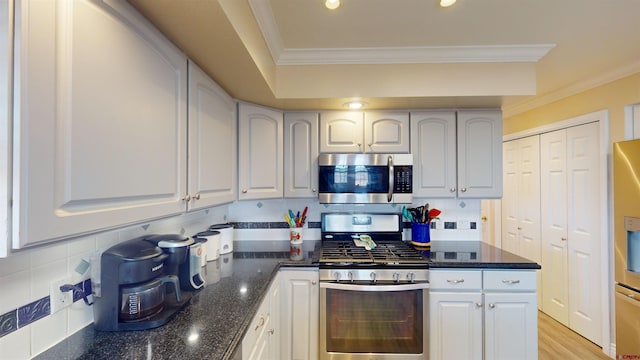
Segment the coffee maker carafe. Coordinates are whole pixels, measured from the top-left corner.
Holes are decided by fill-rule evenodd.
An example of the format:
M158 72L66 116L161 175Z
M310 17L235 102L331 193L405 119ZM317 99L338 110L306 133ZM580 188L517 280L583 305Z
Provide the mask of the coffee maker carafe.
M94 294L94 323L97 330L110 331L133 330L143 330L160 326L168 322L190 299L192 293L181 291L177 271L179 264L168 264L173 252L164 251L153 241L147 241L148 235L117 244L108 249L101 255L100 268L99 294Z

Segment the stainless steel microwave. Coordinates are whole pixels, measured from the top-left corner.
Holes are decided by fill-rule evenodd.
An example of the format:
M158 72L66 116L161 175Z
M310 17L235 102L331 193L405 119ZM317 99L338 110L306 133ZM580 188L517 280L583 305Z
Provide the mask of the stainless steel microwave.
M318 161L319 169L319 203L401 203L410 204L412 200L413 172L413 156L408 154L334 154L323 153L319 155Z

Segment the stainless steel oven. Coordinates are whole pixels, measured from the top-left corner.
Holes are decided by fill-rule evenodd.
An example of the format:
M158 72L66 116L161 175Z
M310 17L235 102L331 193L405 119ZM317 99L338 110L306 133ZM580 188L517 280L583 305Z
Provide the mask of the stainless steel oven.
M390 270L392 274L383 274L378 270L344 270L345 274L358 272L362 274L345 275L344 281L328 280L320 280L320 360L372 359L381 360L385 359L424 360L428 358L428 315L426 311L428 302L428 283L422 274L419 279L403 270L398 271ZM353 278L369 277L377 280L355 281L348 280L349 276ZM336 276L335 271L327 270L330 274L321 275L321 279L330 276ZM414 282L408 282L411 276Z
M342 214L331 213L322 215L322 243L320 255L320 360L424 360L428 359L428 259L409 244L402 241L402 227L401 214ZM362 247L362 239L374 241Z

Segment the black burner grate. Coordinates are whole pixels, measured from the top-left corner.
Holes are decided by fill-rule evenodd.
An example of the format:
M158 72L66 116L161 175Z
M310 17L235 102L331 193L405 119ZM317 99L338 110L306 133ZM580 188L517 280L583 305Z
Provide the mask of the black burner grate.
M322 244L320 259L320 263L377 263L381 264L392 263L413 263L420 264L428 261L420 252L416 250L410 245L401 241L376 241L376 247L371 250L367 250L363 247L356 246L353 241L330 241L324 240Z

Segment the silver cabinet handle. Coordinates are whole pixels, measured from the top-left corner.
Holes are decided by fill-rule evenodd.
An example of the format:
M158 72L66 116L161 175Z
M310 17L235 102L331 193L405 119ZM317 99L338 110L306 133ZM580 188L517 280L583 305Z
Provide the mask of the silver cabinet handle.
M510 285L519 284L520 282L520 280L502 280L502 283Z
M243 189L242 192L243 193L247 193L247 189Z
M466 280L462 279L449 279L445 281L449 282L447 283L456 284L462 283Z
M565 241L568 239L565 237L561 237L561 241Z
M318 283L314 280L312 280L311 283L312 285L316 285Z
M461 188L461 192L465 192L468 190L465 188Z
M318 190L316 188L312 188L312 192L314 193Z
M273 329L271 329L267 332L271 335L273 335L275 331L275 329L271 328Z
M188 202L191 200L191 196L189 194L185 195L182 199L183 201Z
M452 192L452 193L456 191L456 189L457 188L454 187L450 188L450 192Z
M260 319L258 325L257 324L254 330L257 330L265 324L265 320L264 316L260 316Z
M475 304L477 308L480 308L484 305L480 302L476 302Z
M494 307L495 309L495 304L494 303L490 303L489 306L489 308L493 309Z
M358 149L360 152L362 149L362 144L361 143L357 143Z
M200 200L201 196L200 193L196 193L192 198L192 200Z

